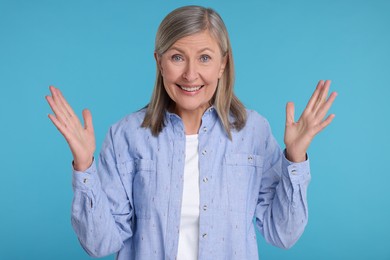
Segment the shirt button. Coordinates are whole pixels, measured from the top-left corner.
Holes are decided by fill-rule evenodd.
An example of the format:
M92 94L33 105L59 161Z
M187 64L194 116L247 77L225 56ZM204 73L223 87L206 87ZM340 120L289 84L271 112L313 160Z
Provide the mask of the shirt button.
M296 175L296 171L297 172L294 168L291 172L291 174Z
M86 178L85 179L84 177L83 182L85 185L88 181L88 179Z
M204 238L204 240L207 236L207 233L203 233L205 234L202 234L202 238Z
M207 154L207 150L203 150L202 153L202 155L206 155Z
M203 208L204 211L208 210L207 209L207 205L204 205Z
M208 182L208 178L206 177L204 177L203 180L204 183L207 183Z
M207 132L207 127L203 127L203 131L206 132Z

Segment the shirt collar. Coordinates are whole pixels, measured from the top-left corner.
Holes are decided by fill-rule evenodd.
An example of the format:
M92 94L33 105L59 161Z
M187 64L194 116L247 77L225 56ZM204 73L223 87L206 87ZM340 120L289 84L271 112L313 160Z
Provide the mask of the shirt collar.
M206 110L202 116L202 120L200 129L199 130L199 134L202 130L206 129L210 129L216 122L218 118L218 114L214 106L215 105L213 105L206 109ZM175 132L179 132L183 133L184 131L184 125L180 116L173 112L169 112L167 109L165 112L165 124L166 126L170 124L172 125Z

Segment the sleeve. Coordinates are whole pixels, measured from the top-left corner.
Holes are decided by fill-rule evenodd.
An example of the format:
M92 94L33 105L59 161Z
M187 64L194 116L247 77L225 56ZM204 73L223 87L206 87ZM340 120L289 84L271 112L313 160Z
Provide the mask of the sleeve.
M84 172L73 171L73 183L74 197L72 204L71 222L74 229L82 246L88 254L94 257L102 257L119 251L122 247L125 241L132 236L132 232L131 223L133 214L132 199L128 197L116 164L115 155L111 132L107 134L99 157L98 168L97 170L95 160L89 169ZM131 189L130 185L126 188Z
M267 242L281 248L291 248L301 236L308 221L307 190L311 178L310 173L309 160L299 163L293 163L287 160L284 152L282 152L274 137L272 135L268 123L267 124L268 133L266 141L265 156L262 172L262 179L258 196L258 200L255 213L256 223L257 226Z

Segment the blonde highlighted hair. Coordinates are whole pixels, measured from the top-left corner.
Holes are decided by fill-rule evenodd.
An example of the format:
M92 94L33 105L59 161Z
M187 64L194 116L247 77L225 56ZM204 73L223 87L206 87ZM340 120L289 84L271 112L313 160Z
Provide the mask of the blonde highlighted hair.
M240 130L245 126L246 120L246 111L243 105L233 92L234 80L234 66L231 46L227 30L222 19L217 12L212 9L199 6L186 6L176 9L168 14L161 23L156 34L155 45L155 54L161 57L178 39L207 30L218 42L222 55L226 57L227 63L223 74L219 80L216 91L210 102L215 108L218 114L219 119L229 138L231 139L231 129ZM166 110L173 104L164 87L162 76L157 64L156 79L154 89L150 102L147 106L147 110L141 127L149 128L154 136L158 135L164 127L165 115Z

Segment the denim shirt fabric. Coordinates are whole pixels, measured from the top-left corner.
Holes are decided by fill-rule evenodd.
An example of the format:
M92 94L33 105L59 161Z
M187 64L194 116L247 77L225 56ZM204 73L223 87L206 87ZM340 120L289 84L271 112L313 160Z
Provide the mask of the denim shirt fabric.
M166 111L165 126L159 136L154 138L149 129L140 127L146 111L141 110L126 117L111 127L104 142L99 158L97 168L95 162L84 172L73 171L74 200L72 206L72 224L82 246L91 255L97 257L117 253L118 260L131 259L143 260L158 259L175 259L177 254L180 222L185 154L185 136L183 123L179 116ZM267 121L256 112L247 110L247 123L241 131L232 130L232 140L228 139L215 110L212 106L204 113L198 135L199 142L200 198L199 243L198 259L259 259L255 230L256 226L269 243L284 248L289 248L297 241L306 226L308 215L306 193L310 178L309 162L292 163L287 160L272 135Z

